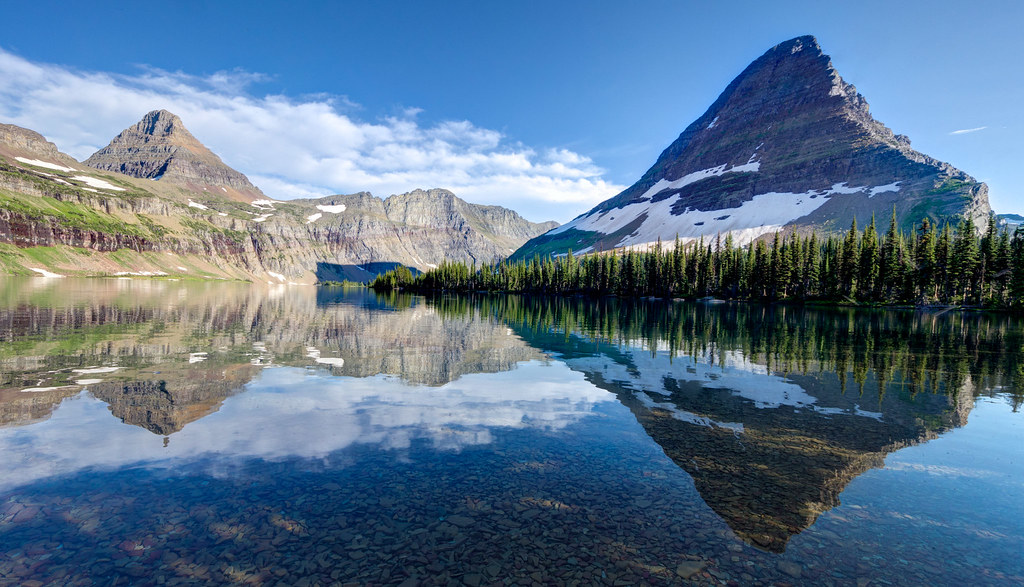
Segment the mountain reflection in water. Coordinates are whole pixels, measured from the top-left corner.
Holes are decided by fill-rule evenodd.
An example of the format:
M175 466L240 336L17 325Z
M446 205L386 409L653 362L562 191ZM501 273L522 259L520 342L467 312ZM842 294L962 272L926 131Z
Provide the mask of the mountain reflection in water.
M703 499L748 544L782 553L791 537L813 524L821 513L840 504L838 496L852 479L870 468L883 466L886 453L931 439L948 430L965 425L977 393L1003 391L1001 373L1019 374L1020 354L1002 351L1022 347L1021 331L1005 318L958 314L939 317L903 312L798 309L747 305L710 306L616 301L536 300L523 302L507 299L496 303L495 315L503 315L531 345L553 353L595 385L615 394L671 459L692 477ZM1015 409L1022 402L1019 390L1013 397Z
M321 459L353 445L375 446L400 455L418 441L444 452L490 444L497 429L564 430L588 418L601 417L601 404L618 400L671 461L689 475L704 502L746 543L768 552L784 553L790 540L839 503L839 495L857 475L884 464L885 455L964 425L978 395L1007 397L1016 411L1021 402L1021 366L1022 330L1007 317L950 313L941 316L904 312L519 297L379 297L367 291L148 281L11 280L0 286L0 408L0 490L79 471L142 466L167 469L204 458L208 473L226 468L233 459Z

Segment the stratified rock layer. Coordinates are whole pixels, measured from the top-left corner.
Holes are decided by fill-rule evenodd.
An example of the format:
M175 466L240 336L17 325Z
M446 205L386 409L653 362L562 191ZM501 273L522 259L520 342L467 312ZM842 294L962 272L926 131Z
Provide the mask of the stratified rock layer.
M274 201L251 189L246 177L226 166L187 131L175 115L158 110L123 132L110 145L88 159L94 170L79 164L35 132L11 125L0 125L0 242L18 247L12 255L0 258L0 274L47 271L62 275L104 275L108 274L181 275L292 283L338 280L366 281L400 264L424 271L448 261L483 264L499 261L531 238L554 228L557 222L532 223L507 208L470 204L444 189L418 190L381 199L366 192L304 200ZM42 261L19 250L38 247L62 247L59 255L49 255ZM121 251L116 259L105 254Z
M79 167L79 163L69 156L59 151L55 144L46 140L43 136L34 131L10 124L0 124L0 154L12 157L20 157L33 159L39 161L54 163L71 168Z
M83 162L87 165L100 170L118 172L132 177L158 180L185 186L196 191L220 189L235 199L248 202L265 198L264 194L242 174L224 164L219 157L197 140L185 127L179 117L165 110L157 110L146 114L140 122L122 131L109 145L98 151Z

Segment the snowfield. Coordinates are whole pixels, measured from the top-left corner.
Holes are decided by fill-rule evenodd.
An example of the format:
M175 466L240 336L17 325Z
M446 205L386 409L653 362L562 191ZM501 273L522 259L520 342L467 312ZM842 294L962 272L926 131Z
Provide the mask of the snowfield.
M115 186L104 180L88 176L80 175L76 175L71 178L86 184L94 188L96 188L114 191L127 191L123 188Z
M316 208L317 209L327 213L336 214L343 212L347 207L343 204L337 204L335 205L317 205Z
M195 202L189 198L188 202L188 206L204 210L208 210L208 207L200 203Z
M639 228L616 243L615 247L648 248L660 239L664 245L671 246L677 235L684 244L703 237L712 238L720 234L723 239L731 234L736 245L743 246L764 235L778 231L791 222L815 211L834 195L862 193L870 197L882 193L900 191L899 182L878 186L848 186L846 182L839 182L824 190L811 190L802 193L770 192L757 195L737 207L705 211L686 209L682 214L674 215L670 211L681 198L677 196L651 203L650 198L667 189L678 189L701 180L732 172L758 172L760 164L753 156L747 164L729 167L724 165L692 172L672 181L661 179L643 193L640 201L621 208L601 211L577 218L547 234L557 234L572 228L609 234L622 229L644 213L647 217Z
M15 157L15 160L24 164L60 171L69 172L77 171L75 169L44 161L19 157Z
M307 216L307 220L306 224L310 224L310 223L314 222L323 216L323 214L318 212L311 215Z

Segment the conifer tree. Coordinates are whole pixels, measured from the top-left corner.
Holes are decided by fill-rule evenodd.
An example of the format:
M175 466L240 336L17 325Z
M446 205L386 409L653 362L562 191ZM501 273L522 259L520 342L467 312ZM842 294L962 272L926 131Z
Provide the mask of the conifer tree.
M915 270L916 282L916 296L922 303L927 303L934 297L936 270L936 262L935 243L936 237L934 227L927 218L924 218L918 231L915 260L916 264Z
M839 272L840 288L849 294L853 294L856 289L857 276L860 259L859 235L857 231L856 218L854 218L843 242L839 267Z
M1013 306L1019 307L1024 305L1024 227L1018 226L1015 230L1010 245L1010 257L1011 271L1009 287L1010 304Z
M803 297L806 298L820 294L819 281L819 247L816 234L812 233L810 237L806 242L805 264L804 275L804 288Z
M878 277L879 268L878 264L879 248L874 215L872 215L870 223L866 229L861 240L857 291L859 300L869 300L874 298Z
M951 280L954 284L954 298L957 302L966 304L974 302L974 286L977 279L979 266L978 245L973 224L966 217L961 220L957 227L954 239L951 263Z
M882 301L893 301L896 294L896 288L902 283L900 254L901 250L899 242L900 238L894 206L889 227L882 246L880 258L880 273L879 278L882 284L880 295Z

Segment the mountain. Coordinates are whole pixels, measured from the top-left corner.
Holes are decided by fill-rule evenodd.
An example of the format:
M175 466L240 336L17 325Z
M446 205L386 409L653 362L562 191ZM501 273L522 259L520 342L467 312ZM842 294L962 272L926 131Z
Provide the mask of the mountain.
M314 199L273 201L191 136L178 117L166 111L154 111L120 135L81 165L36 132L11 125L0 125L0 273L82 276L129 275L236 279L281 284L346 279L364 281L399 264L424 271L446 260L483 263L506 257L530 238L552 229L557 223L531 223L507 208L470 204L446 190L416 190L382 199L365 192Z
M0 156L31 161L47 160L60 167L69 168L81 168L80 164L68 155L60 152L55 144L48 141L39 133L10 124L0 124Z
M802 36L774 46L737 76L703 115L689 125L635 184L572 221L533 240L515 254L519 258L572 250L582 252L673 240L678 236L684 241L730 234L741 245L772 232L834 232L847 229L855 217L863 227L873 215L882 223L895 211L904 228L925 218L941 222L965 215L982 229L990 213L986 185L950 165L913 150L906 136L895 134L871 116L866 99L842 79L813 36Z
M218 189L233 199L245 202L267 199L262 191L251 183L246 176L225 165L220 158L201 143L187 130L179 117L165 110L156 110L145 115L141 121L123 131L108 144L84 161L85 165L104 171L116 172L133 177L174 183L198 192Z

